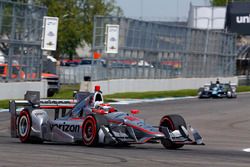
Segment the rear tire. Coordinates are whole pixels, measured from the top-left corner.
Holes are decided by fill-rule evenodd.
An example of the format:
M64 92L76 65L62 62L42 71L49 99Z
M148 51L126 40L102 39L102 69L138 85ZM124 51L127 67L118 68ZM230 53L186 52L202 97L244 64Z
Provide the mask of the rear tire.
M93 115L89 115L84 121L82 127L82 136L83 144L87 146L97 146L98 142L98 132L99 128L97 127L99 127L95 118Z
M47 90L47 95L48 97L52 97L55 93L56 92L50 89Z
M19 117L17 126L19 138L22 143L27 143L31 142L30 136L31 128L32 124L30 115L28 111L26 110L24 110L20 112L20 116Z
M186 123L182 116L178 115L167 115L163 117L162 118L160 122L160 126L167 127L170 132L174 131L175 130L179 130L180 127L183 126L186 128ZM184 146L183 144L177 144L173 142L169 139L162 139L161 142L163 146L167 149L176 149L180 148ZM161 128L158 130L161 131Z

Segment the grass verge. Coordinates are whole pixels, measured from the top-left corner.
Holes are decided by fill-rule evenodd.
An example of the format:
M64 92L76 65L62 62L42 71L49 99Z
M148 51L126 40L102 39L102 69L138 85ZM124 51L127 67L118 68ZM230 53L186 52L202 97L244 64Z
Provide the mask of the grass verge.
M238 87L237 88L237 92L250 92L250 86L240 86Z
M113 98L117 98L117 99L121 98L138 99L155 98L173 97L180 97L189 96L193 96L197 95L197 90L195 89L185 89L187 90L183 90L167 91L159 91L141 92L134 92L122 93L118 93L110 95L106 95L105 98L111 99Z
M0 100L0 108L4 108L5 109L9 108L9 100Z
M106 102L110 102L115 100L112 99L138 99L155 98L174 97L197 96L197 90L195 89L187 89L185 90L165 91L138 92L118 93L110 95L105 95L104 98ZM73 91L78 90L79 90L80 86L79 84L77 85L62 85L61 89L60 89L59 93L57 93L52 97L50 98L67 99L71 99L73 96ZM238 87L237 88L237 92L250 92L250 86L240 86ZM0 100L0 108L8 108L9 106L9 100Z
M53 96L49 98L58 99L69 99L73 98L73 91L78 91L80 89L80 85L78 84L74 85L62 85L59 92L54 95L55 96Z

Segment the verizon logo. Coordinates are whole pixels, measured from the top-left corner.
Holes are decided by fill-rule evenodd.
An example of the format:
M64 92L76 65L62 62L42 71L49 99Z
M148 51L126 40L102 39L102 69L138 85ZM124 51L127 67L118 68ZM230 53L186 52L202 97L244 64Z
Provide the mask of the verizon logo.
M239 23L250 23L250 13L249 16L236 16L236 22Z

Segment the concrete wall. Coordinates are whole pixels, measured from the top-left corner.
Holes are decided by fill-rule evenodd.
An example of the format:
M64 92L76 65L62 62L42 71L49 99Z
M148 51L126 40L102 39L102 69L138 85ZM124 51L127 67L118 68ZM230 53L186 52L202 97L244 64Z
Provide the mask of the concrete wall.
M100 81L86 82L82 82L80 87L80 91L88 91L86 90L93 91L94 85L100 85L102 90L104 94L109 94L125 92L135 92L156 91L174 90L185 89L197 89L207 83L210 83L211 81L215 82L218 78L175 78L173 79L126 79L110 80ZM221 83L225 82L229 82L238 84L238 78L236 77L229 77L225 78L219 78Z
M5 99L23 99L24 97L24 95L28 90L33 91L40 91L40 97L43 98L47 97L47 81L42 81L38 82L18 82L4 83L0 83L0 100Z

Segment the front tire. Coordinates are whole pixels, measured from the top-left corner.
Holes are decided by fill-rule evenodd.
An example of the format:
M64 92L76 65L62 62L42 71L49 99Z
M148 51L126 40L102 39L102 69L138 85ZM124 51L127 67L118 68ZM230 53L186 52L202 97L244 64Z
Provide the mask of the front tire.
M163 117L162 118L160 122L160 127L165 127L167 127L170 132L174 131L175 130L179 130L180 127L183 126L186 128L186 123L182 116L178 115L167 115ZM167 139L162 139L161 142L163 146L167 149L176 149L180 148L184 146L184 144L177 144L172 141L171 140L166 138ZM158 130L161 131L162 131L161 128Z
M22 143L27 143L31 142L30 137L31 128L32 124L30 115L28 111L26 110L24 110L20 112L20 115L18 121L18 128L17 126L18 130L19 138Z

